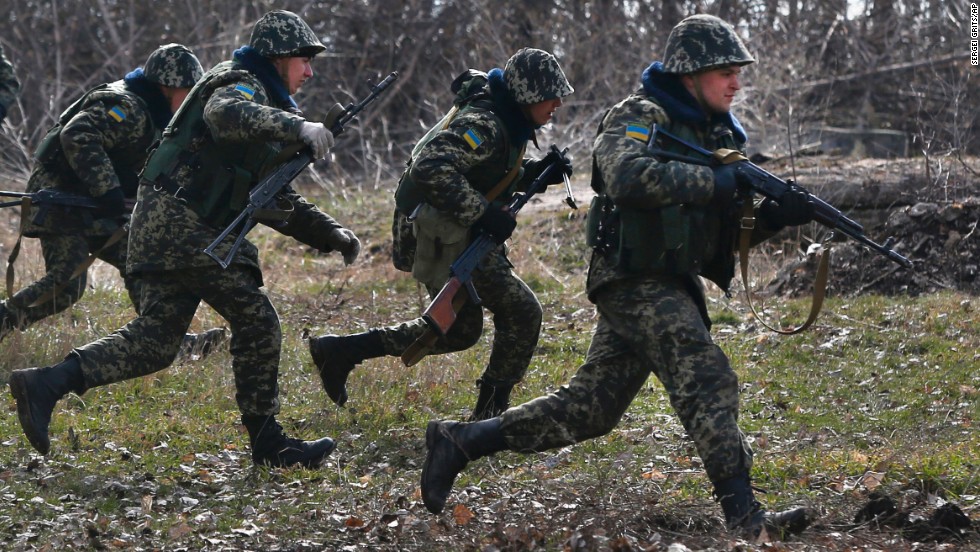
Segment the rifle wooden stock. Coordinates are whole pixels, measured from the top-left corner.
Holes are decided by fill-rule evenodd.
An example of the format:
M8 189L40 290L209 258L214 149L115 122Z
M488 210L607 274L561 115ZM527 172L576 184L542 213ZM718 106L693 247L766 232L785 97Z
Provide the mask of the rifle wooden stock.
M480 234L457 258L450 267L450 278L424 311L423 318L429 326L426 332L405 350L400 357L406 366L411 366L421 360L442 335L444 337L456 320L456 315L470 297L478 305L480 301L472 282L472 274L480 263L498 244L487 234ZM534 194L547 187L546 183L557 166L558 162L548 165L528 187L526 193L516 195L508 205L507 211L515 217ZM550 149L564 159L568 148L560 151L553 144Z
M423 314L423 318L429 325L432 329L437 331L442 337L446 334L456 320L457 311L453 307L454 300L458 292L463 288L463 284L457 277L453 277L446 283L437 295L427 307Z
M402 353L401 358L406 367L412 366L420 361L445 333L435 329L432 322L426 317L426 321L429 325L424 334L414 342ZM468 293L464 292L461 285L455 286L455 292L450 303L450 307L452 311L452 321L455 322L456 316L466 303L469 297ZM451 282L448 282L436 297L442 296ZM447 326L445 331L449 331ZM429 308L425 310L428 312Z

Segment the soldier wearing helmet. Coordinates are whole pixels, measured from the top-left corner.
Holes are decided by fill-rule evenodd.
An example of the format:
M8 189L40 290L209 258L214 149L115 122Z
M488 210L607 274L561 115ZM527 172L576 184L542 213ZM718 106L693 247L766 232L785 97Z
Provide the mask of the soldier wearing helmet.
M471 348L482 336L484 307L493 314L494 340L487 367L478 382L479 394L471 419L494 417L508 407L512 388L523 379L538 340L543 310L532 290L513 272L503 244L515 228L516 219L500 209L518 192L523 190L552 162L553 154L537 160L523 156L528 141L536 145L535 130L548 123L564 100L573 90L555 56L540 49L525 48L517 52L501 67L485 73L469 69L456 78L449 89L456 94L453 109L417 143L396 192L394 263L423 284L433 298L450 276L448 267L479 233L489 234L499 245L483 261L472 281L483 304L466 303L446 337L440 339L428 354L442 354ZM347 400L346 378L356 365L364 360L384 356L399 356L426 332L427 324L420 318L400 325L377 328L348 336L326 335L309 340L311 355L328 396L340 406ZM560 170L550 183L564 182ZM570 164L562 169L570 175Z
M472 460L501 450L540 451L562 447L608 433L615 427L652 372L661 381L688 434L692 438L719 499L729 528L755 540L765 529L779 533L806 528L813 512L798 509L768 515L753 497L748 475L753 454L738 426L738 379L723 351L713 343L700 275L712 279L727 292L734 269L734 237L739 229L735 176L700 165L661 161L648 148L658 126L712 151L718 148L741 149L747 137L729 108L738 89L740 67L755 61L731 26L716 17L698 14L679 22L668 38L663 62L653 62L642 75L640 88L606 112L594 142L592 186L598 195L590 208L587 241L593 248L587 285L589 299L597 305L598 321L585 362L568 384L553 393L508 410L496 418L477 423L431 422L426 431L427 456L423 465L421 487L424 504L433 512L442 511L457 474ZM754 238L762 240L783 225L800 224L808 218L804 207L797 213L789 203L756 209L762 221Z
M14 330L23 330L39 320L69 308L81 298L86 288L86 268L94 256L119 269L136 312L140 311L141 281L126 272L127 235L122 228L129 216L126 200L135 201L139 172L146 160L148 151L188 92L203 73L201 65L190 49L178 44L167 44L153 51L143 66L129 73L122 80L100 85L88 92L61 114L56 125L48 132L35 153L36 162L27 186L28 191L56 189L94 198L102 205L96 213L82 208L64 212L33 207L25 225L24 236L40 238L47 273L0 304L0 340ZM200 335L187 334L184 346L188 348L221 338L220 328Z
M64 362L46 368L15 371L10 380L17 402L20 421L32 444L42 453L47 453L50 415L62 395L141 376L167 368L175 358L183 336L202 299L229 322L237 401L250 442L254 463L271 466L319 466L336 445L328 436L311 442L288 437L275 419L280 409L278 379L282 332L276 310L264 291L257 247L246 241L228 269L223 269L202 251L245 206L250 190L274 164L283 145L293 143L309 146L318 158L325 156L333 143L333 136L323 124L305 120L291 96L312 76L311 59L325 49L308 24L295 13L272 10L254 24L249 43L236 50L231 60L220 63L203 75L184 100L143 169L131 224L126 271L142 280L143 296L152 299L153 306L120 330L100 340L75 349ZM360 246L357 237L288 186L279 195L280 204L292 206L287 217L268 223L276 230L324 252L339 251L349 265L356 258ZM154 73L148 77L169 84L181 83L184 73L148 63Z

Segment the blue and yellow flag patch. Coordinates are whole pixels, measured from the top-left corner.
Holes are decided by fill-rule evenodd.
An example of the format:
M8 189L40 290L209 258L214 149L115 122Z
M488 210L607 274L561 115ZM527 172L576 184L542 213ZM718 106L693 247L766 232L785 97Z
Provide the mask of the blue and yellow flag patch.
M252 100L255 93L254 89L249 88L240 84L235 87L235 90L239 92L248 100Z
M639 140L645 143L649 141L650 135L650 127L636 123L628 123L626 127L626 136Z
M473 129L468 129L463 135L464 140L469 144L471 148L475 150L481 145L483 140L478 135Z
M122 122L126 117L125 113L119 106L115 106L108 110L108 115L112 118L118 122Z

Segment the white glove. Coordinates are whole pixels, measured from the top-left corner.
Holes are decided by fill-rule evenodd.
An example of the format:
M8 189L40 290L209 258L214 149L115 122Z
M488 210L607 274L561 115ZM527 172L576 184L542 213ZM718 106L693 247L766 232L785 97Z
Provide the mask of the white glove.
M345 265L351 265L357 258L361 249L361 245L359 240L355 234L350 230L345 228L337 228L332 230L327 239L328 245L342 254Z
M312 148L314 154L317 159L325 158L329 151L335 143L335 139L332 133L321 123L303 122L300 132L300 139Z

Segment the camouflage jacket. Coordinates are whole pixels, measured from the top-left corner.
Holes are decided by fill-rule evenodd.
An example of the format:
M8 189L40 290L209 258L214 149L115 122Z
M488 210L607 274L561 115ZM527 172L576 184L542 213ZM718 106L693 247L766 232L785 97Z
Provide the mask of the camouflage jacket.
M706 166L676 162L661 162L648 149L648 142L655 124L682 138L712 151L720 147L741 149L741 144L717 142L713 137L719 134L719 125L706 123L699 125L672 120L662 105L641 90L631 95L611 108L603 119L594 142L593 157L594 167L604 185L604 191L618 207L652 215L658 210L680 204L703 212L705 232L715 248L714 267L729 276L714 279L726 292L735 264L735 238L737 234L739 209L736 205L723 210L710 205L714 190L714 177L712 169ZM591 298L601 286L613 281L641 277L658 277L656 273L643 274L623 270L598 251L594 251L589 267L588 290ZM760 242L774 233L758 225L752 243Z
M13 66L8 59L4 55L2 46L0 46L0 121L2 121L10 107L15 101L20 89L20 83L15 74Z
M518 157L525 143L512 143L501 120L488 106L478 105L463 110L452 120L447 128L438 133L422 149L412 163L410 176L428 204L449 216L462 226L469 227L483 214L489 205L485 196L518 163L526 166L536 161ZM498 203L507 201L510 194L526 184L519 177L507 191L494 201Z
M203 107L203 122L188 148L178 156L179 163L172 175L174 183L179 186L191 186L198 166L195 153L206 148L208 143L217 144L230 152L261 143L275 144L298 141L300 128L304 120L300 115L286 110L286 106L273 106L269 95L258 78L233 62L222 62L206 74L184 102L182 109L192 109L198 95ZM224 230L207 223L187 204L161 188L141 184L131 223L127 269L131 272L172 270L193 267L218 266L202 251ZM332 230L342 226L287 186L280 195L281 204L291 204L292 212L286 222L273 228L321 251L332 251L325 241ZM246 240L233 262L259 268L257 248ZM233 240L233 236L214 252L224 257ZM258 183L261 175L254 175L251 187ZM182 115L178 112L171 125L178 123ZM168 137L153 155L160 154Z
M88 96L75 114L63 123L50 159L37 160L28 181L27 190L31 192L49 188L55 188L90 197L98 197L115 188L122 188L126 197L135 197L138 175L148 155L148 149L159 136L160 130L154 125L147 103L120 80L108 84ZM29 224L24 233L30 236L65 232L95 236L110 234L123 221L116 219L92 219L90 210L65 217L47 217L42 225Z

